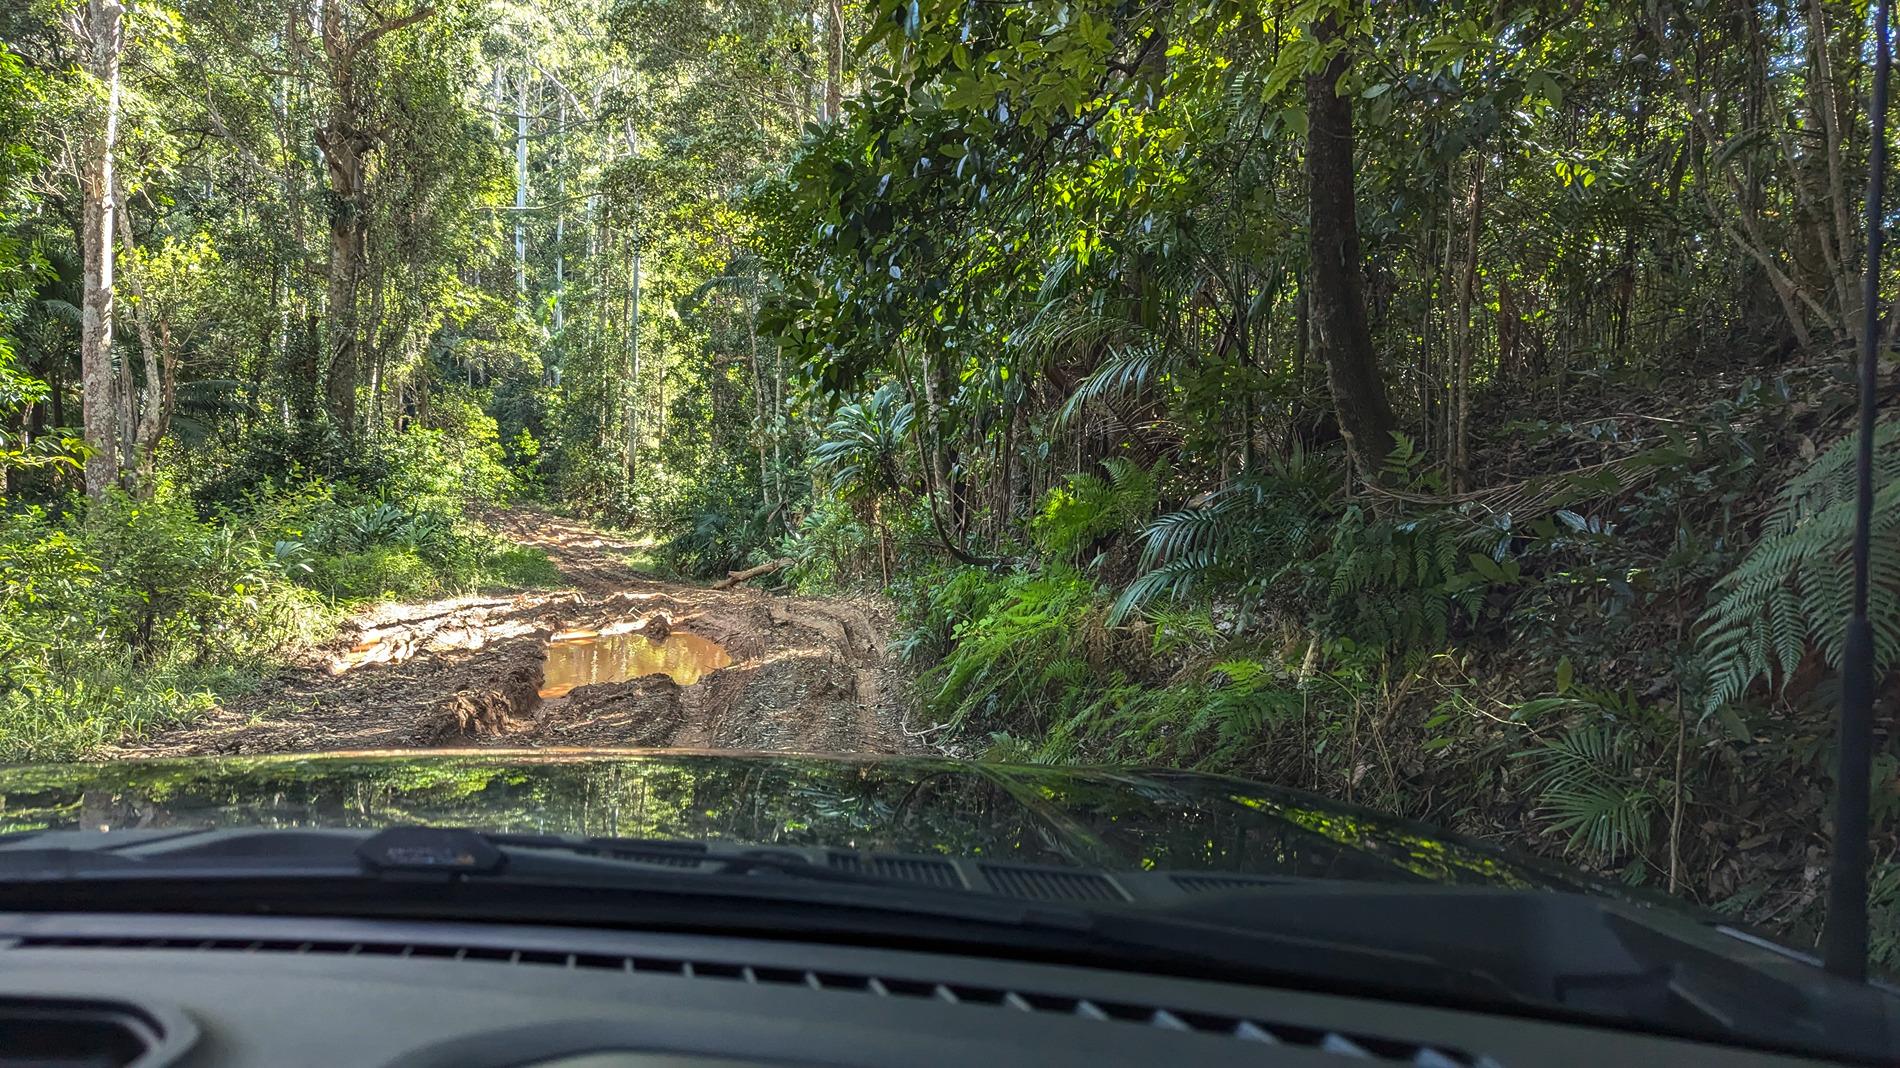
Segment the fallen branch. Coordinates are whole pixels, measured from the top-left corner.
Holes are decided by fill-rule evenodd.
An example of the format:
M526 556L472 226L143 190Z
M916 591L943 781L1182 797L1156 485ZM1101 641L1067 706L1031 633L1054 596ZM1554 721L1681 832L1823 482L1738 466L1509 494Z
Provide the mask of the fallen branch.
M783 557L742 571L729 571L728 577L713 584L712 589L728 589L738 584L762 575L776 572L791 566L795 561L789 557Z

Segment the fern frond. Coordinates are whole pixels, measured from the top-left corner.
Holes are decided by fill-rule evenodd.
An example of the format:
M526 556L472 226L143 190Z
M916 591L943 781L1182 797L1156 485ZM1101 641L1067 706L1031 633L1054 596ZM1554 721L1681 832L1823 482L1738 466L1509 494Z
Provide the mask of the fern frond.
M1738 699L1760 678L1791 674L1809 648L1818 649L1829 664L1839 664L1850 597L1851 573L1848 550L1855 519L1854 440L1851 435L1838 442L1786 484L1763 526L1763 536L1738 566L1714 584L1715 602L1700 616L1701 647L1710 669L1705 715ZM1890 418L1877 425L1875 441L1875 521L1870 553L1877 670L1890 670L1900 659L1900 420Z

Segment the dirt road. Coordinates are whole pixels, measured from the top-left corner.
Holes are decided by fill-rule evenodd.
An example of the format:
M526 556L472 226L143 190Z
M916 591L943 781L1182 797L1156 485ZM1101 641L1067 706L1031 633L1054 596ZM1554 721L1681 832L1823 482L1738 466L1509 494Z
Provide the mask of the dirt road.
M902 727L905 686L885 651L888 623L876 602L780 596L746 588L718 591L636 573L625 561L633 546L571 522L535 513L510 511L492 518L493 525L517 542L545 549L571 589L376 606L353 619L333 642L309 651L248 695L187 726L117 750L119 756L249 754L454 746L677 747L818 752L902 752L912 748ZM631 659L672 672L603 683L587 682L587 672Z

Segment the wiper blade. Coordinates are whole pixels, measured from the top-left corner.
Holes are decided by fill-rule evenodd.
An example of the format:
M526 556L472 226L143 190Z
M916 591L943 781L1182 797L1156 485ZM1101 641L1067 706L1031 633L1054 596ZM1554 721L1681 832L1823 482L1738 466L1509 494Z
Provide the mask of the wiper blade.
M694 870L710 875L740 875L773 874L814 881L858 885L915 885L902 880L863 871L840 870L815 863L803 855L769 847L748 847L737 851L715 853L700 841L592 836L581 839L511 833L488 833L480 836L490 844L510 850L545 850Z

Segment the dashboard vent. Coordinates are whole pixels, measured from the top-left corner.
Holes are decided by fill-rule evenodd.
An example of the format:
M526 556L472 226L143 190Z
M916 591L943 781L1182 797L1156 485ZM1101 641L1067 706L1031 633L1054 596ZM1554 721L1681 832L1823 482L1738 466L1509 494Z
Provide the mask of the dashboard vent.
M1171 881L1181 890L1191 893L1214 892L1233 889L1255 889L1274 884L1272 879L1214 874L1181 873L1171 875Z
M1069 900L1122 901L1128 898L1111 880L1099 874L1012 866L986 863L979 866L994 892L1005 896L1046 901Z
M630 844L597 844L570 848L577 854L635 861L646 864L683 868L699 868L706 859L705 851L668 848L651 848Z
M1411 1065L1417 1068L1500 1068L1495 1060L1450 1047L1286 1023L1150 1005L1013 989L901 977L639 955L631 956L435 943L107 937L101 936L26 936L12 943L17 949L76 948L358 956L469 961L667 976L704 980L860 993L878 997L908 998L1060 1016L1232 1038L1239 1041L1306 1048L1364 1060Z
M696 869L702 866L703 858L695 856L665 853L617 850L602 850L599 854L619 859L627 859L649 864L680 868Z
M887 879L941 887L963 889L965 884L955 866L945 861L920 858L875 855L867 858L851 853L833 852L828 855L828 866L838 870L854 872L867 872Z

